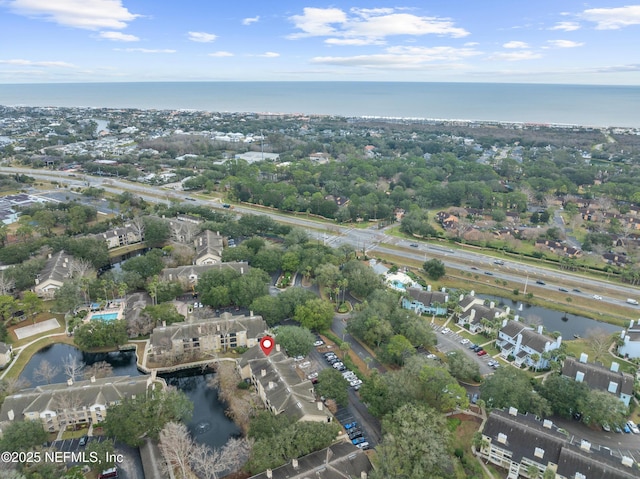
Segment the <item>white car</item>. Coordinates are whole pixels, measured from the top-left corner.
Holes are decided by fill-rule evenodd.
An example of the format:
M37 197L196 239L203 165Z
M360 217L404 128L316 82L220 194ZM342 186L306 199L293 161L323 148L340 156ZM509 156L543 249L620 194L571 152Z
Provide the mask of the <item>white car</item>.
M304 360L304 356L296 356L294 359L294 361L298 362Z
M636 424L632 421L628 421L627 424L632 433L636 434L640 434L640 430Z
M337 362L332 365L333 368L338 369L344 366L345 365L341 362Z
M310 373L307 377L307 379L314 379L318 377L318 372L312 372L314 373Z
M299 364L300 369L301 368L306 368L310 366L312 364L308 361L305 361Z
M320 340L318 340L314 342L314 346L317 347L324 345L324 341Z
M451 332L452 331L448 328L444 328L442 331L442 334L447 334Z
M602 296L598 295L593 295L593 299L600 300L604 299L603 298Z
M468 339L464 338L460 341L460 344L466 345L467 344L470 342Z
M354 387L362 384L362 381L358 379L357 380L350 382L350 386Z

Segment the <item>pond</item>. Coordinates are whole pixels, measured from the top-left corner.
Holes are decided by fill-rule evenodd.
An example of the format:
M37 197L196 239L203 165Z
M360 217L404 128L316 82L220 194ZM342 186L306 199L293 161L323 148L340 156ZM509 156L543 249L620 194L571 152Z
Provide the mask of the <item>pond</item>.
M213 447L219 447L226 443L229 437L240 435L240 431L237 427L225 414L225 405L218 400L216 389L207 388L207 380L213 377L213 373L203 375L199 369L166 375L161 375L170 386L174 386L185 393L194 404L193 420L187 425L195 440ZM143 374L137 369L135 351L130 351L103 353L84 353L71 345L63 344L55 344L46 347L34 354L21 373L20 378L29 382L30 386L44 385L47 381L38 378L34 373L42 361L46 360L53 366L58 368L58 372L52 378L51 383L64 383L67 379L64 373L63 363L69 356L83 362L88 366L100 361L105 361L112 366L114 376L139 376Z
M565 340L573 339L575 335L582 337L586 336L589 330L600 329L611 333L621 331L621 327L581 316L566 313L541 307L496 296L488 295L477 295L478 297L495 302L497 306L503 307L509 307L513 313L520 316L520 320L526 323L543 324L546 330L550 332L559 332ZM518 310L520 305L522 305L522 310Z

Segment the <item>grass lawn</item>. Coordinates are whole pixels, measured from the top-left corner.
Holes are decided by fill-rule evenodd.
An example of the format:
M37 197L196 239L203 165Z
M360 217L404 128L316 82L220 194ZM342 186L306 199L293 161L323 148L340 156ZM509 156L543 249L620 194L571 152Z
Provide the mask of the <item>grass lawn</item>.
M588 339L581 338L563 342L566 346L568 354L580 358L581 353L585 353L589 356L588 361L591 362L598 361L602 363L606 368L610 368L612 362L615 361L620 365L620 370L634 375L637 368L633 365L627 362L621 358L617 358L607 353L603 356L596 358L596 354L589 344Z
M471 447L474 433L478 431L481 424L481 419L473 416L468 416L460 414L447 419L451 427L458 423L458 425L452 433L452 446L453 450L460 449L463 453L463 458L454 463L455 466L456 478L463 479L467 477L462 462L467 461L473 463L477 463L477 459L473 455ZM488 476L483 472L483 478L492 478L492 476ZM478 464L478 469L481 469Z

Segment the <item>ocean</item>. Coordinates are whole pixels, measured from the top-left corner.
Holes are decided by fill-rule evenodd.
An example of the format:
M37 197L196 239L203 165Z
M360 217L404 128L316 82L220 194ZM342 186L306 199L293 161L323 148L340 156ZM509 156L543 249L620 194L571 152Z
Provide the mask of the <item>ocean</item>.
M590 126L640 127L640 87L628 86L473 83L349 82L168 82L136 83L20 84L0 84L0 105L159 109L183 109L219 112L293 113L363 117L361 116L517 122Z

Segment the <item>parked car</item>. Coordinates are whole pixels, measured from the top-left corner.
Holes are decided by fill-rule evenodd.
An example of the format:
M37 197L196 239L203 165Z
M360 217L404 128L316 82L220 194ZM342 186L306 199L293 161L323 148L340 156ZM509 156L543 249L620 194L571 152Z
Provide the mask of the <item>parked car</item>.
M81 446L81 447L86 445L88 441L88 436L85 435L80 438L78 445Z
M352 444L356 445L365 442L365 438L363 437L359 437L352 440Z
M296 356L294 359L295 362L303 361L304 360L304 356Z
M318 377L318 372L314 372L310 373L307 377L307 379L313 379Z
M631 429L629 428L628 424L624 424L623 429L624 433L631 433Z
M632 433L636 434L640 434L640 430L636 424L632 421L628 421L627 424Z
M431 354L427 354L426 357L428 359L437 359L437 356L435 354L429 353Z
M343 363L340 361L338 361L332 364L332 366L336 369L340 367L341 366L343 366Z
M602 426L603 431L608 432L612 431L611 430L611 428L607 423L603 423Z
M614 426L613 424L614 431L617 433L622 433L622 430L620 426L616 424Z
M488 353L484 350L482 349L477 352L478 357L479 356L483 356L487 354Z
M356 448L357 447L361 449L366 450L370 449L370 447L369 443L365 441L366 442L359 443L361 444L356 444Z
M471 344L469 347L469 349L474 350L474 349L480 347L476 344Z
M348 430L356 427L357 426L357 422L355 421L352 422L344 424L344 428Z
M441 334L447 334L451 332L452 331L448 328L444 328L441 332L443 333Z
M353 380L355 381L350 382L350 386L353 387L357 386L362 384L362 381L359 379Z
M461 341L460 339L460 344L468 344L470 341L468 339L464 338Z
M301 363L300 362L299 367L304 369L305 368L309 367L311 364L311 362L309 361L305 361Z
M317 347L324 345L324 341L320 340L318 340L314 342L314 346Z

